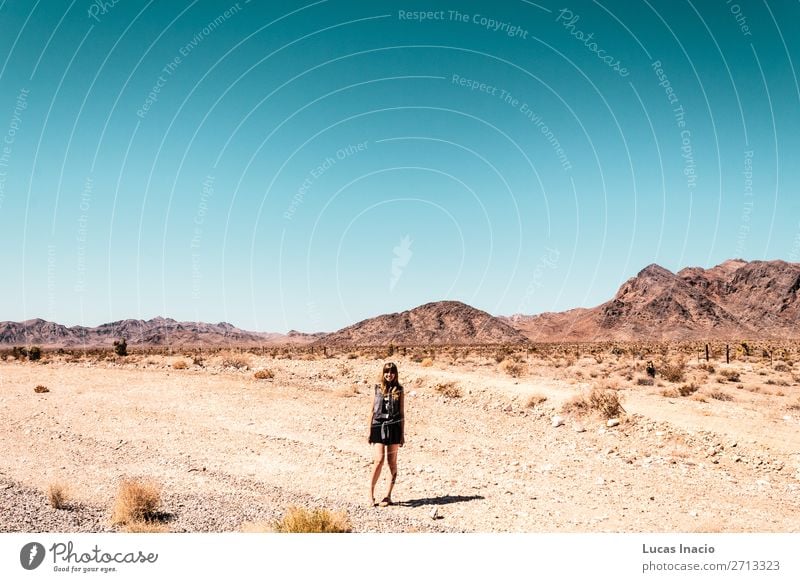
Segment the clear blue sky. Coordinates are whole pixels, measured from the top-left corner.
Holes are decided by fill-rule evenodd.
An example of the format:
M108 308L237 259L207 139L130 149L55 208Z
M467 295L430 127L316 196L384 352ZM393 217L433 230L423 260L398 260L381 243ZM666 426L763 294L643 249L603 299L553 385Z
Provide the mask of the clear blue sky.
M495 314L537 313L598 304L610 298L622 282L653 261L673 271L689 265L709 267L730 258L800 260L800 200L798 186L800 108L798 2L713 1L573 2L451 2L280 1L117 2L0 0L0 239L4 254L0 320L47 319L74 326L162 315L180 320L223 321L257 331L331 331L367 317L445 299L460 300Z

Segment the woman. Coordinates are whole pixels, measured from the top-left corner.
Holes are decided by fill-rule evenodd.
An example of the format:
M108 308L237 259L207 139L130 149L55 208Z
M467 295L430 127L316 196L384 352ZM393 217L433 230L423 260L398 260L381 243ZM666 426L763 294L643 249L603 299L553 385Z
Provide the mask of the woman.
M390 362L383 365L380 383L375 385L374 397L370 411L370 430L368 442L373 445L373 466L370 493L370 501L373 506L379 505L383 507L392 504L391 495L397 476L397 457L398 447L404 446L404 395L403 388L399 383L397 366ZM379 503L375 502L374 490L379 479L385 457L388 462L391 478L386 495Z

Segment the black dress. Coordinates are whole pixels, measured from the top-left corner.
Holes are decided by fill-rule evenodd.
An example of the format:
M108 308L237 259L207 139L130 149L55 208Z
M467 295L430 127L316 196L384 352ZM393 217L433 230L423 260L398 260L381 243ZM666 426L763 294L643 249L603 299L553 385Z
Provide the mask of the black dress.
M399 407L399 398L403 390L401 386L397 387L394 393L383 394L380 385L375 385L375 399L373 405L373 413L369 443L381 443L385 445L393 445L402 443L403 431L402 423L403 419Z

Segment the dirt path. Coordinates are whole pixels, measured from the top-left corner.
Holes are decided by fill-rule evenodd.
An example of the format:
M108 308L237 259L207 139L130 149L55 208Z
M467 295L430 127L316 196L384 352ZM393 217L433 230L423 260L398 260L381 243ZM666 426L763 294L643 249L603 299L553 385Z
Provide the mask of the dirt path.
M96 515L107 513L121 477L144 476L161 484L172 531L237 531L244 523L278 518L290 503L347 510L356 531L480 531L484 532L715 531L787 532L800 530L800 439L797 419L783 420L778 411L722 402L702 403L625 390L627 417L619 427L605 428L604 421L567 418L564 426L552 428L550 418L578 389L567 380L539 373L516 379L500 375L490 367L436 368L399 360L408 397L408 444L400 452L400 473L395 498L401 505L384 509L365 508L370 451L366 441L366 418L371 399L369 385L380 363L372 360L312 361L253 359L252 368L268 367L275 372L274 380L254 380L252 370L224 370L218 366L173 370L169 358L151 358L152 364L0 364L0 449L0 500L4 507L25 507L37 517L29 524L12 509L0 517L3 532L83 528L45 505L42 492L54 481L68 484L75 503L94 509L91 529L109 526ZM455 382L462 392L461 398L444 398L435 387L443 382ZM536 408L526 406L532 393L548 398ZM32 388L45 384L51 392L37 395Z

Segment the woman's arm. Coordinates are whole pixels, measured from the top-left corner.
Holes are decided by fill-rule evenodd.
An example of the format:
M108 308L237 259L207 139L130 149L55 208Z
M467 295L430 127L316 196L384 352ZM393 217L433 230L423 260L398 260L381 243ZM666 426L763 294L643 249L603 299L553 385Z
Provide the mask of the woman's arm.
M399 397L400 412L401 418L400 425L401 437L400 446L403 447L405 440L404 436L405 430L405 413L404 404L405 398L404 391L401 391Z
M368 443L370 443L371 434L371 430L373 418L374 397L373 395L373 399L370 403L369 413L367 425L368 429Z

